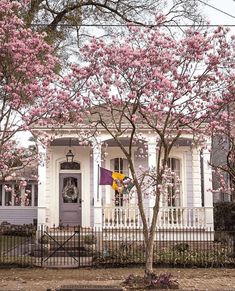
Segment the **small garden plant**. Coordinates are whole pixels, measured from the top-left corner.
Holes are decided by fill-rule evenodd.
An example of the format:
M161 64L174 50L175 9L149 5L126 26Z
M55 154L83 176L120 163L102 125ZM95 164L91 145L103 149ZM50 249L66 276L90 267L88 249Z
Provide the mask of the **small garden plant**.
M168 273L163 273L158 275L154 273L150 274L152 275L147 276L143 276L131 274L128 276L122 284L125 288L130 289L134 289L139 290L144 289L142 290L151 289L179 289L179 284L177 280L173 278L172 274Z
M87 235L84 237L84 243L88 245L96 244L97 243L97 239L95 235L91 234Z

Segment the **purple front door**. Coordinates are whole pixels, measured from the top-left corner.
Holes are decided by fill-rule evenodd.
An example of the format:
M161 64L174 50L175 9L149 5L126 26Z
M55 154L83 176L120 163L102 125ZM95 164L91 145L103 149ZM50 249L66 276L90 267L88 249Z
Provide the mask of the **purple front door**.
M81 201L82 197L81 188L81 174L79 173L61 173L59 177L59 191L60 199L59 197L60 205L60 210L59 214L60 224L63 224L65 226L69 225L70 226L81 225Z

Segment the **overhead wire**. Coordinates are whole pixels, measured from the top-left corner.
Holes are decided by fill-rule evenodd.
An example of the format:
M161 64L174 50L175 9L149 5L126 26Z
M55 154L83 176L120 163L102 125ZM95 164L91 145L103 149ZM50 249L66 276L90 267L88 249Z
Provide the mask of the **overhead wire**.
M126 24L82 24L78 25L68 24L59 24L56 26L61 27L78 27L76 26L83 27L124 27L128 26L132 27L136 26L155 27L159 27L163 26L168 27L194 27L192 26L199 27L216 27L220 26L231 27L235 27L235 24L197 24L199 25L193 24L139 24L130 23ZM49 23L35 23L31 25L35 27L40 26L49 26Z
M198 0L198 1L207 6L221 13L231 17L234 18L235 18L235 16L229 13L225 12L225 11L218 8L205 2L201 0Z
M149 24L142 24L128 23L126 24L80 24L79 27L117 27L136 26L155 27L161 27L161 26L174 28L175 27L194 27L192 26L199 27L216 27L220 26L231 27L235 27L235 24L201 24L197 25L193 24ZM227 12L207 3L202 0L198 0L198 1L207 6L219 12L235 19L235 16ZM61 27L65 27L70 28L77 27L77 25L62 23L64 24L59 24L56 26ZM36 24L32 24L32 26L48 26L51 24L47 23L34 23Z

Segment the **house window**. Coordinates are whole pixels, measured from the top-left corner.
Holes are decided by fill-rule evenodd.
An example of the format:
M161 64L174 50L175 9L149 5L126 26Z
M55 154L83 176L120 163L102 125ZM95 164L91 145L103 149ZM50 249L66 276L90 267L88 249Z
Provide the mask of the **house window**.
M120 158L115 158L111 160L111 168L114 172L118 172L124 174L128 176L129 169L128 168L128 163L126 159ZM115 191L115 198L114 202L115 206L123 206L123 194L118 192L119 191Z
M13 185L7 184L4 185L5 201L5 206L12 206L12 195Z
M32 206L32 197L33 185L31 184L27 184L25 188L24 201L24 205L27 206Z
M74 162L64 162L60 164L60 169L63 170L70 170L68 169L72 170L70 169L75 170L80 170L80 163Z
M38 185L36 184L34 184L34 206L38 206Z
M21 206L21 204L23 201L22 202L21 190L18 184L15 184L13 187L12 191L13 195L13 202L14 204L12 205L17 206Z
M180 160L175 158L169 158L167 164L168 166L174 174L173 178L172 176L170 183L171 181L172 186L169 186L168 189L167 205L170 207L175 207L180 206L180 186L179 182L176 181L179 179L180 179Z
M32 182L28 182L26 186L24 187L20 187L20 183L16 182L12 182L14 183L0 184L0 206L37 206L38 194L38 185Z

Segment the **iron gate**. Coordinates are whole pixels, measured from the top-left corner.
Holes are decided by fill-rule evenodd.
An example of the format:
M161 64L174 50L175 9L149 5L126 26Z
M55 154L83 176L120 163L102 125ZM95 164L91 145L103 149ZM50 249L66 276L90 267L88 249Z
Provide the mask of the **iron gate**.
M90 234L82 235L80 227L72 227L64 229L50 229L46 228L39 231L38 244L39 242L38 256L39 260L38 263L42 267L64 267L77 268L92 265L93 248L86 244L87 238Z

